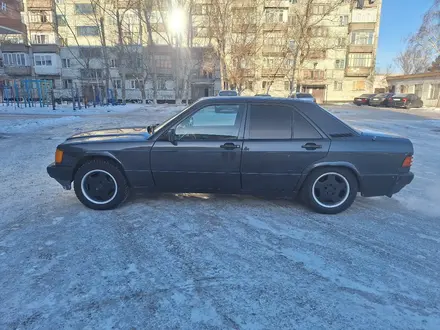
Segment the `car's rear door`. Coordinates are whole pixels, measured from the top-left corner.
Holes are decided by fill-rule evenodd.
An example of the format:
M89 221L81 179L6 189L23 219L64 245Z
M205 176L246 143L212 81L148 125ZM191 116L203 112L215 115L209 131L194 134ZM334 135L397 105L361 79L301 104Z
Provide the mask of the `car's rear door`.
M237 192L241 190L240 173L240 163L243 140L244 121L246 110L245 102L229 103L224 104L213 104L204 106L175 125L170 129L175 129L175 142L171 143L167 138L167 131L155 143L151 152L151 168L156 187L166 191L214 191Z
M249 105L246 124L241 166L243 190L264 193L289 194L294 191L300 177L305 168L316 161L326 156L331 142L319 132L309 121L296 111L293 106L283 105L254 103Z

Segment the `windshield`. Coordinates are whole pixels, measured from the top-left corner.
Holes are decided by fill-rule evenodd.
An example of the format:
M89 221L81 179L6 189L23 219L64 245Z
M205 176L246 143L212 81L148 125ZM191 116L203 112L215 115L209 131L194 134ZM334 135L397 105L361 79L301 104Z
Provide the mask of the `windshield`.
M237 92L235 91L220 91L219 94L219 96L237 96Z
M314 97L310 94L304 93L299 93L295 95L298 97L296 98L312 98Z

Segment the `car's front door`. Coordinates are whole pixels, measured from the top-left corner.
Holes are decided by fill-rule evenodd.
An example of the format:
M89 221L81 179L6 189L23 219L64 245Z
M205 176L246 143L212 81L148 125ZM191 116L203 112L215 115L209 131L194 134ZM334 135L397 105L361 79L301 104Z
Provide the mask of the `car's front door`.
M251 104L248 110L243 148L241 169L242 175L242 185L244 190L264 193L289 194L294 191L300 177L305 168L316 161L326 156L331 142L325 137L305 118L291 106L268 104Z
M171 128L175 130L173 143L169 140L166 131L155 143L151 152L151 168L156 187L165 191L181 191L204 192L214 191L237 192L241 190L240 171L240 164L243 140L244 123L246 104L235 104L207 105L182 120Z

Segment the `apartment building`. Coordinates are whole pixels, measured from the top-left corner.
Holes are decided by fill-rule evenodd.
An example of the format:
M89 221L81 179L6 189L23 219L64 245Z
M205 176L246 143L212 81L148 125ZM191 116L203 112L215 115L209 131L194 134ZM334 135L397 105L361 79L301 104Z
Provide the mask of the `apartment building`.
M349 100L359 94L372 91L374 80L373 76L380 22L381 0L347 0L340 4L331 0L315 1L308 12L304 11L308 0L270 0L238 1L233 4L230 12L231 22L213 20L213 13L222 11L222 7L212 9L213 3L207 0L199 0L194 10L193 29L194 44L203 45L215 42L217 32L212 28L221 27L231 34L230 43L226 48L225 61L230 62L225 66L234 67L234 61L241 62L231 73L232 87L237 87L236 73L243 75L238 80L243 94L268 93L274 96L287 97L292 91L311 92L319 102L329 102ZM234 51L234 47L238 47L241 39L233 36L244 33L253 40L254 52L243 58L242 53ZM310 29L310 34L301 36L294 27L299 24ZM299 47L299 53L307 54L300 64L301 55L295 59L295 47ZM308 38L307 42L310 48L306 49L302 47L300 38Z
M130 1L106 2L92 2L88 0L24 0L21 19L25 23L29 43L15 44L2 44L3 60L9 77L34 77L53 80L57 96L67 98L78 90L80 95L90 97L98 92L105 95L104 86L113 87L113 92L119 99L124 92L126 99L140 100L142 85L150 99L152 91L151 72L157 73L158 99L170 101L177 98L175 91L186 84L180 81L184 76L190 77L189 93L192 98L216 94L222 88L237 88L244 95L269 92L272 96L288 96L292 91L311 92L320 103L351 100L359 94L373 91L373 75L380 21L381 0L346 0L342 3L332 0L323 0L313 5L307 14L310 21L306 36L309 48L304 50L295 29L299 17L303 17L305 0L242 0L233 2L226 15L219 15L213 8L215 3L220 7L223 1L195 0L192 7L181 8L181 16L174 16L175 7L163 0L161 7L152 7L149 12L152 45L144 14ZM219 31L225 31L224 57L212 60L208 66L204 60L206 53L217 45ZM154 63L149 63L144 55L149 53L148 47L156 49ZM296 49L301 56L295 58ZM148 71L147 78L141 76Z

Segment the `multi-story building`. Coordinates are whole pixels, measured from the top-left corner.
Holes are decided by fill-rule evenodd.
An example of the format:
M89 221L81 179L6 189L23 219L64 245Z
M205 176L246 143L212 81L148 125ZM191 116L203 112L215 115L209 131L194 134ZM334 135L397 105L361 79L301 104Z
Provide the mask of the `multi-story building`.
M324 0L314 3L304 15L305 0L238 0L224 8L221 0L194 0L191 8L180 8L180 13L172 3L165 0L147 10L148 16L132 1L46 0L24 0L22 14L30 44L2 44L3 61L10 77L34 77L53 80L57 97L70 98L74 92L89 98L107 94L104 85L112 89L115 97L131 100L153 97L153 75L157 84L157 99L164 100L185 99L187 93L191 99L216 94L221 88L237 88L244 95L269 92L272 96L287 96L294 91L311 92L319 102L347 101L359 94L373 90L374 70L380 19L381 0ZM299 36L297 26L306 24L306 32Z

